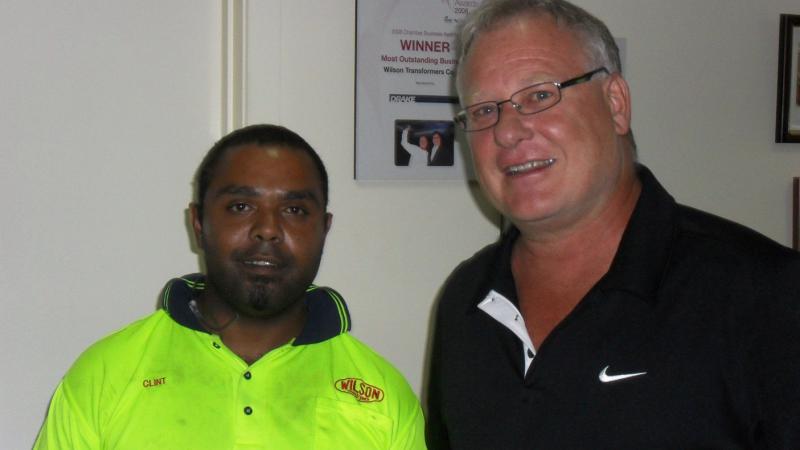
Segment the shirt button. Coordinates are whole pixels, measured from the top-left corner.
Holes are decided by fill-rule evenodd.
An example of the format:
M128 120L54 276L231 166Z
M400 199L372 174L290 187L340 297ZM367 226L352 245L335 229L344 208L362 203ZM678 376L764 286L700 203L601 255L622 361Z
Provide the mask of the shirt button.
M534 354L531 349L528 349L527 352L528 357L530 358L534 358Z
M247 415L251 415L253 411L251 407L248 406L244 408L244 413Z
M213 342L212 344L214 348L219 349L221 348L220 344L216 343L218 342Z
M248 371L244 373L243 376L246 380L250 380L252 376L251 374L252 373Z

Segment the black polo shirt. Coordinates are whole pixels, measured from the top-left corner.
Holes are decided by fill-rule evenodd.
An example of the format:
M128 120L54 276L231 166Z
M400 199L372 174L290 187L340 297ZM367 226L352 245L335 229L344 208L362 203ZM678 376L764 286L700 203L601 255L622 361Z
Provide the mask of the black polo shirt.
M677 204L645 167L638 167L643 189L610 269L538 348L526 372L524 340L477 305L490 296L518 305L510 264L511 247L519 232L512 229L496 244L486 247L457 268L446 283L437 309L428 394L428 444L431 449L761 449L800 449L800 255L741 225Z

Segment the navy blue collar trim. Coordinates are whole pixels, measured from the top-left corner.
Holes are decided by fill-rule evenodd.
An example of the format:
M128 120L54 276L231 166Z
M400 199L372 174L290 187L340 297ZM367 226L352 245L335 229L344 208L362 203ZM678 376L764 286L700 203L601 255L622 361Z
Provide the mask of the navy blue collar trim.
M331 288L311 285L307 290L305 300L308 311L307 320L303 329L293 342L295 346L312 344L322 342L351 330L351 322L349 313L346 303L339 293ZM189 301L199 295L205 287L205 277L201 274L191 274L178 278L174 278L167 282L161 294L161 307L178 323L190 329L207 333L189 308Z

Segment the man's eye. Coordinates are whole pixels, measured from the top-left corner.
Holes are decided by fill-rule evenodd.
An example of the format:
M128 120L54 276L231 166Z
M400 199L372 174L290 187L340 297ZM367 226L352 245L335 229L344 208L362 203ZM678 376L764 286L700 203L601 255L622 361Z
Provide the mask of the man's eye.
M529 94L525 97L527 103L538 103L547 102L554 94L550 91L544 90L537 90L539 91L534 91Z
M249 204L240 202L236 202L236 203L231 204L228 208L230 211L238 213L246 212L250 210L251 210L251 206Z
M545 90L538 90L536 91L525 92L521 99L521 103L523 106L530 105L537 105L541 103L547 103L553 97L553 93L549 91Z
M284 210L288 213L292 215L307 215L308 213L304 208L297 206L289 206Z
M474 107L470 110L470 115L472 119L482 119L493 115L496 111L496 105L492 104L484 104L482 105L478 105Z

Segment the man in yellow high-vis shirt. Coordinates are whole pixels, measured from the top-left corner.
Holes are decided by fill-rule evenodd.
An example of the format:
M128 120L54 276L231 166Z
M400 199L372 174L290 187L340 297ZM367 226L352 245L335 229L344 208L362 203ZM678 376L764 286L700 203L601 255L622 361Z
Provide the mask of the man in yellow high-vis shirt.
M327 172L315 151L302 138L284 127L257 124L229 134L214 145L197 171L197 198L190 208L196 240L202 250L207 272L173 279L164 287L161 309L94 344L79 357L55 391L47 417L36 442L34 449L193 449L424 449L423 417L417 399L402 375L380 356L348 333L351 321L344 301L334 290L313 286L332 216L327 210Z

